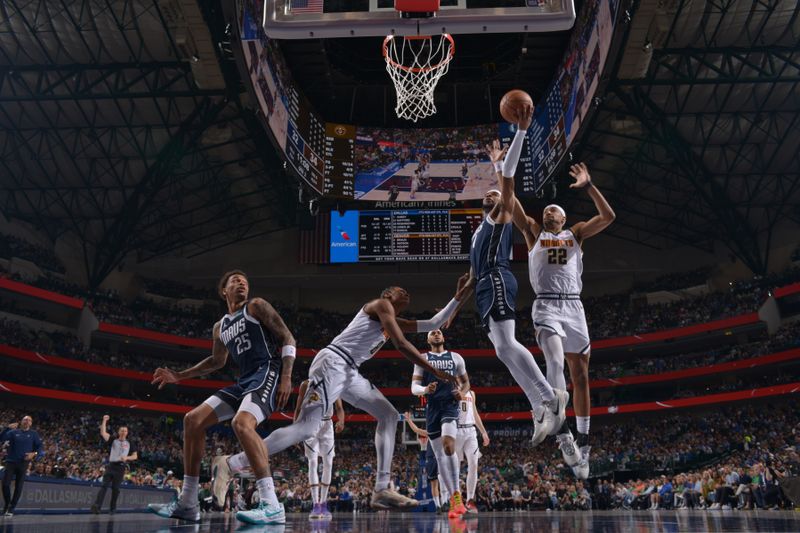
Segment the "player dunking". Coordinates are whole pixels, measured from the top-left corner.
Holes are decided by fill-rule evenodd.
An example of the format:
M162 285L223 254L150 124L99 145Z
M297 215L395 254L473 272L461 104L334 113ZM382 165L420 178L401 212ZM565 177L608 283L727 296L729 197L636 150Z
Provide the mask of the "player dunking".
M417 501L402 495L390 488L390 473L399 413L378 389L359 373L359 366L373 357L389 338L405 358L433 373L438 378L452 383L456 379L448 373L432 367L404 336L402 332L425 332L437 329L448 320L458 305L467 280L461 276L455 296L442 310L429 320L405 320L396 316L410 304L410 295L401 287L389 287L382 292L380 297L365 304L349 324L329 345L318 352L309 370L309 386L305 394L299 415L292 425L275 430L265 440L271 453L277 453L316 434L330 405L341 397L346 402L372 415L378 421L375 438L377 453L377 477L370 504L377 509L416 507ZM228 457L222 456L214 460L215 475L214 484L227 484L232 476L249 468L249 459L246 454L241 453Z
M525 394L532 408L534 423L534 430L531 442L535 446L544 440L550 431L561 426L565 418L565 411L569 396L565 390L551 387L529 351L515 339L515 302L517 290L517 282L511 270L509 261L512 244L512 215L515 207L514 176L527 129L530 125L533 109L531 105L523 109L518 124L518 130L508 150L508 154L502 162L504 151L496 140L488 151L501 185L501 191L491 190L486 193L483 200L484 219L473 235L470 254L470 287L474 286L478 311L499 359L505 364Z
M415 396L426 396L426 431L438 465L442 480L447 492L451 495L449 517L456 518L468 511L463 503L459 488L459 462L456 452L457 423L459 416L459 403L469 389L469 382L464 361L460 354L444 349L444 337L440 329L430 331L427 337L430 349L424 356L431 366L455 376L457 383L456 387L451 386L420 366L415 365L412 377L411 391Z
M234 270L223 275L218 286L220 296L226 301L228 313L214 325L212 354L197 365L179 372L166 368L155 369L153 383L162 388L167 384L208 374L223 367L230 353L239 367L240 375L236 383L217 392L187 414L184 419L184 485L179 499L169 504L149 504L148 509L162 517L199 521L198 482L207 429L217 423L232 419L231 425L248 458L255 476L260 502L255 510L237 512L237 520L261 525L286 523L284 509L277 499L269 467L268 451L255 428L270 416L276 406L280 409L284 407L291 392L291 373L296 351L294 338L275 309L266 301L260 298L249 299L249 285L247 277L242 271ZM277 346L282 346L278 355Z
M323 423L317 433L303 443L309 469L309 481L312 497L313 508L310 514L309 518L313 520L321 519L330 520L332 516L327 506L329 489L332 476L333 459L335 455L334 432L339 433L343 431L345 415L341 399L337 399L323 415ZM309 380L301 382L296 402L293 420L297 420L302 406L302 402L308 388ZM318 471L318 458L322 458L323 470L321 480ZM335 426L332 419L335 410L337 420Z
M537 341L546 358L548 382L555 388L565 388L564 365L565 356L569 366L574 395L573 399L578 435L576 443L566 423L560 428L554 428L551 433L558 433L557 439L565 460L579 479L588 479L590 446L588 438L590 423L590 401L588 371L590 352L590 340L583 306L581 301L583 261L582 245L585 240L601 232L613 222L615 214L605 198L591 182L591 177L585 164L579 163L570 167L569 175L576 181L569 187L585 189L595 204L598 214L586 222L579 222L565 230L566 213L559 205L551 204L544 209L542 226L526 215L518 200L514 214L514 224L523 234L527 243L530 281L536 295L532 311L532 315ZM579 453L574 449L577 443Z

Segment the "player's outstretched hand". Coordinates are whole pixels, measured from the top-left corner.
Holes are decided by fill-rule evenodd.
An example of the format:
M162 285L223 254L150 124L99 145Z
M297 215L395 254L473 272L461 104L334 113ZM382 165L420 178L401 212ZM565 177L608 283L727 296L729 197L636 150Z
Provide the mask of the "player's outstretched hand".
M462 301L465 296L467 296L468 292L471 288L470 281L470 273L466 273L459 277L457 283L457 287L455 295L455 300Z
M525 105L519 112L517 125L520 130L526 130L530 127L532 120L533 113L534 109L532 105Z
M499 139L495 139L491 145L486 145L485 150L490 159L492 163L502 162L508 149L508 146L504 147L501 146Z
M456 384L457 380L455 376L439 369L435 369L434 374L438 380L446 382L450 384Z
M569 173L572 178L576 180L575 183L571 184L569 188L582 188L591 183L591 177L585 163L579 163L571 166L570 167Z
M282 411L285 407L292 391L292 385L290 379L280 379L278 388L277 401L276 405L278 410Z
M179 380L177 373L170 369L166 367L160 367L155 370L153 379L151 384L158 385L158 389L160 390L168 384L178 382Z

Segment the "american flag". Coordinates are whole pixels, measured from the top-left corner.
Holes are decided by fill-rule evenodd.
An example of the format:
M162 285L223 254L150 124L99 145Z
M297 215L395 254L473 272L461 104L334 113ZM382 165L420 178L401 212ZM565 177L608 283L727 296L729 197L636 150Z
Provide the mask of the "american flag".
M296 14L309 13L322 13L324 0L291 0L291 12Z

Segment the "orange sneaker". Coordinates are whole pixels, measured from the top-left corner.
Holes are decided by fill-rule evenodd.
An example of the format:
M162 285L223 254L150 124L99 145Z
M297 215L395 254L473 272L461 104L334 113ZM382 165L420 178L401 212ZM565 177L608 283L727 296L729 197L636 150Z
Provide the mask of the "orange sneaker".
M457 518L466 513L467 509L464 505L459 492L455 492L451 497L450 502L450 510L448 514L448 518Z

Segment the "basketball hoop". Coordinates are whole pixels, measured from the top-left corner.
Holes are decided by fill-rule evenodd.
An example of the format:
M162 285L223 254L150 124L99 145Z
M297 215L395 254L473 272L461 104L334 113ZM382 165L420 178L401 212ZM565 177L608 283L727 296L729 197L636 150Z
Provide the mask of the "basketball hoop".
M415 121L435 114L434 91L439 80L448 70L455 51L454 39L448 33L435 36L387 36L383 43L383 54L386 64L386 68L396 88L397 102L395 109L397 117Z

